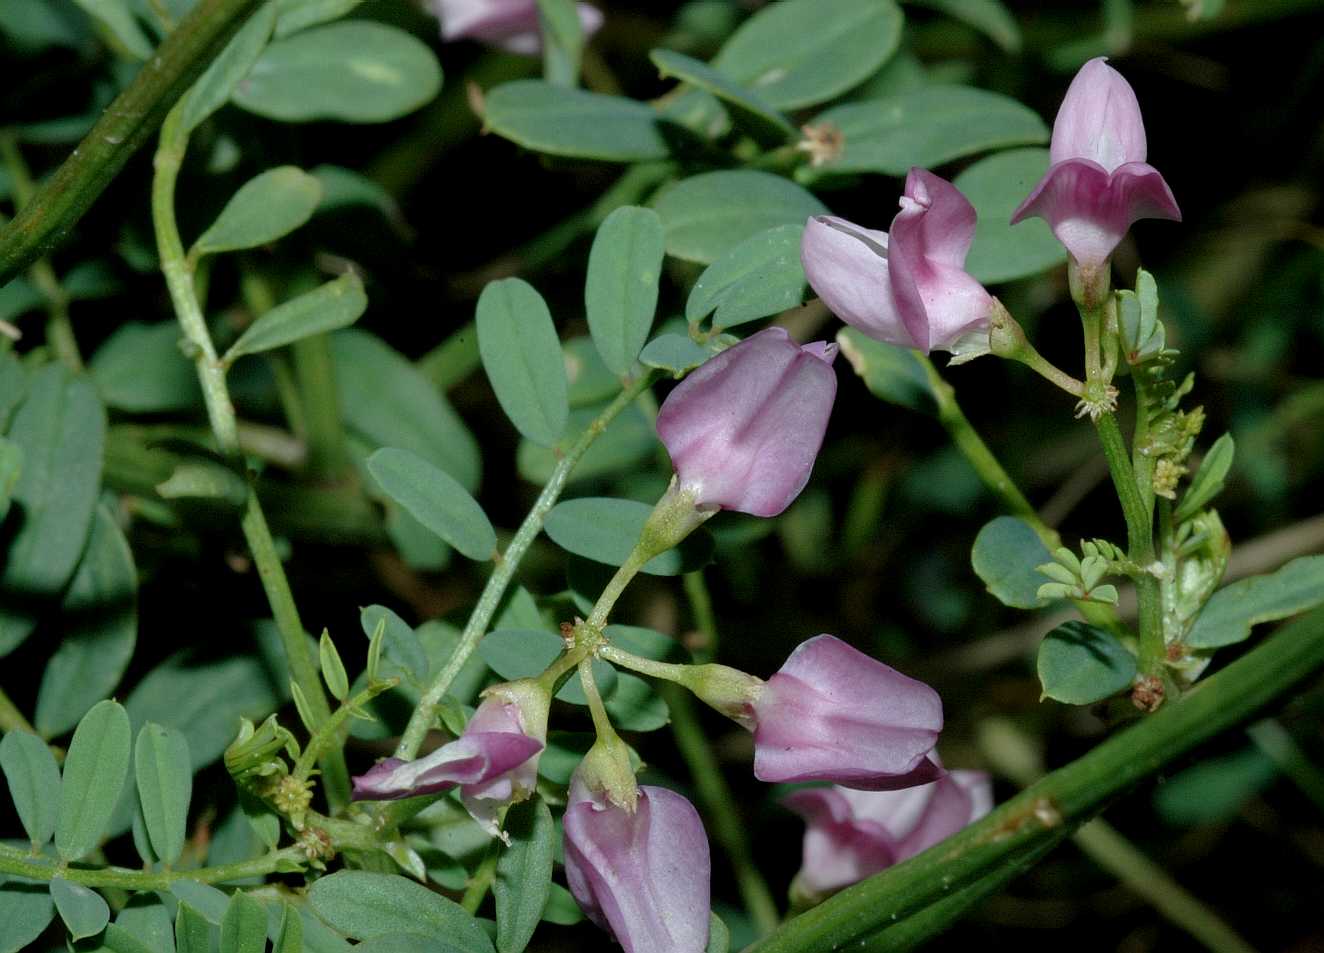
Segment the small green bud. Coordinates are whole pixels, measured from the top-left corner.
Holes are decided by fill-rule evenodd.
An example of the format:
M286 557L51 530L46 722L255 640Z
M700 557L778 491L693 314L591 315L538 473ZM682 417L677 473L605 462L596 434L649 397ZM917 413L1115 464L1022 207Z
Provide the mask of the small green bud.
M686 666L682 684L708 705L752 732L755 726L753 706L764 690L765 684L763 680L728 666L716 664Z

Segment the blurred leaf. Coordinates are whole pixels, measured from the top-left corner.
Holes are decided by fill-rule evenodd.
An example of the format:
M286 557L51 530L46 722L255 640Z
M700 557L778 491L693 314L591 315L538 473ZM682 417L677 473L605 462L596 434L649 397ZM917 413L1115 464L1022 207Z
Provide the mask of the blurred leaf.
M786 224L760 232L741 242L707 267L691 290L686 306L686 320L693 325L715 311L712 325L714 329L725 329L799 306L804 301L807 281L800 257L800 247L804 224Z
M966 270L982 283L1004 282L1037 274L1066 261L1066 250L1053 235L1046 222L1035 218L1012 226L1008 224L1013 211L1028 195L1047 169L1050 158L1046 149L1028 148L1005 151L978 161L961 172L953 181L974 206L978 217L974 241L966 262Z
M616 687L605 701L605 706L615 726L623 730L645 732L656 730L669 724L669 710L665 702L644 679L627 672L617 672Z
M303 953L304 949L303 934L303 924L298 912L287 903L281 903L281 922L280 929L273 944L273 953Z
M125 51L141 61L147 59L153 55L153 46L124 0L72 0L80 7L100 23Z
M0 768L6 777L9 793L24 829L32 843L40 847L45 845L53 836L57 821L61 782L60 771L54 757L46 743L35 735L19 729L8 730L0 741Z
M1042 608L1049 600L1038 597L1037 590L1047 579L1035 567L1052 561L1052 555L1033 528L1023 520L1009 516L1000 516L984 525L976 537L971 554L971 562L975 572L985 584L988 592L1007 606L1024 609Z
M904 16L892 0L785 0L756 12L732 35L713 60L714 67L779 109L797 109L832 99L867 79L898 49Z
M722 920L714 913L710 913L709 939L704 953L729 953L731 945L730 934Z
M1240 642L1249 637L1253 625L1284 619L1324 603L1324 555L1310 555L1292 560L1273 573L1247 578L1231 584L1215 593L1201 612L1184 641L1189 648L1212 649Z
M11 505L12 495L22 473L23 451L17 444L0 436L0 523L3 523Z
M620 162L634 162L666 158L671 151L664 119L651 107L627 98L564 88L538 80L518 80L499 85L486 93L483 108L484 127L526 148L553 155Z
M410 362L375 336L355 328L333 333L330 342L336 366L335 377L342 412L347 426L362 436L374 450L385 445L408 450L446 471L471 493L477 489L481 466L477 442L449 403Z
M709 265L750 237L778 225L791 224L803 225L810 216L827 213L827 209L815 196L794 183L767 172L748 170L720 170L698 174L682 180L659 194L652 204L664 224L668 254L684 259Z
M631 553L652 510L649 505L631 500L599 497L588 497L560 502L548 513L544 527L548 536L562 548L577 555L612 566L621 566ZM712 537L701 527L683 541L679 546L655 557L645 564L642 571L654 575L670 576L694 570L706 564L712 556Z
M264 172L245 183L228 202L216 220L197 240L193 252L207 254L251 248L269 243L297 229L309 219L321 200L321 185L314 177L294 166L281 166Z
M840 155L817 166L803 167L796 178L810 183L830 174L873 172L902 177L913 167L933 168L966 156L1014 145L1045 143L1050 133L1038 114L1007 96L975 88L945 85L920 87L889 99L857 101L837 106L815 117L814 123L832 123L844 137Z
M266 946L267 915L261 903L240 890L232 895L221 924L219 953L264 953Z
M186 739L194 770L200 770L215 761L234 738L241 716L257 721L275 709L279 702L268 672L260 660L249 654L211 661L195 660L186 651L173 656L147 674L129 695L125 705L133 724L139 728L149 721L180 731Z
M664 235L661 221L654 210L631 206L615 209L603 222L595 236L588 262L585 290L585 301L590 332L604 364L615 375L626 375L631 371L652 327L658 299L658 287L664 254Z
M361 627L365 635L371 640L379 625L384 625L384 655L399 668L393 670L388 666L383 668L381 673L384 678L396 674L402 674L421 682L426 680L430 669L429 659L415 631L394 612L385 606L373 605L362 609L360 616Z
M23 452L23 468L13 492L11 506L23 514L17 530L9 539L8 552L0 579L0 658L8 654L29 636L41 611L59 597L74 572L89 535L99 486L106 424L104 412L89 381L72 375L61 363L48 364L32 375L27 394L15 415L7 437Z
M307 894L316 913L336 930L353 938L361 939L412 931L423 935L445 937L448 942L466 953L493 953L492 943L482 926L459 905L417 883L400 876L357 871L340 871L315 882Z
M129 545L108 507L98 506L87 545L60 609L64 637L42 671L34 721L36 729L46 737L58 736L73 728L93 704L111 695L121 679L132 657L137 638L137 572Z
M182 335L175 321L147 324L131 321L118 327L95 352L90 363L89 372L103 401L111 408L137 413L189 410L202 407L202 395L194 364L186 358L179 345Z
M569 477L569 483L593 480L609 475L635 472L658 446L654 426L641 409L633 405L624 409L594 441L573 469ZM517 451L517 468L520 476L536 484L545 484L564 454L597 417L602 407L587 407L572 411L569 416L566 431L554 447L548 448L522 439Z
M774 146L798 138L799 132L789 119L755 93L735 83L725 75L702 61L671 50L655 49L650 52L650 58L657 67L662 78L672 78L709 92L724 102L726 108L737 124L765 146Z
M496 947L498 953L522 953L532 937L549 898L557 833L550 810L539 796L511 806L506 816L504 830L511 840L498 856L495 879L492 887L495 903L497 928Z
M1185 826L1222 823L1232 819L1249 799L1269 786L1278 777L1278 769L1269 757L1253 746L1248 746L1229 754L1210 757L1165 779L1155 788L1153 798L1155 808L1161 817L1170 824Z
M1039 647L1037 668L1044 696L1069 704L1086 705L1101 701L1130 687L1136 673L1136 658L1110 633L1078 621L1070 621L1059 626L1047 635Z
M348 206L368 206L374 208L389 219L400 218L400 208L391 193L376 181L351 169L329 164L321 164L311 169L310 174L314 176L322 186L322 198L317 211L324 212Z
M842 353L872 393L884 400L910 409L931 413L937 410L930 383L924 369L909 350L878 341L853 328L843 327L838 333L836 339Z
M542 297L532 286L520 279L510 278L489 283L479 298L477 309L478 341L483 364L503 411L520 432L529 439L546 446L554 445L565 429L568 412L567 381L561 347L552 318Z
M189 133L228 101L238 83L244 79L263 52L272 34L278 6L277 0L269 0L254 12L207 68L186 94L180 120L182 133Z
M91 888L71 882L57 876L50 881L50 892L56 908L69 932L71 939L76 941L100 933L109 922L110 910L105 900Z
M360 277L351 272L274 307L260 316L227 351L222 360L227 365L241 356L271 350L314 335L344 328L354 323L366 309L368 302Z
M584 921L584 916L573 896L567 889L552 881L549 885L549 894L547 902L541 914L542 920L555 924L565 926L571 926Z
M407 451L384 447L368 459L368 469L384 491L418 520L470 559L483 562L492 559L497 552L496 535L483 509L461 485L446 473Z
M187 742L182 733L149 722L144 724L138 735L134 753L136 782L141 810L154 853L165 865L174 865L182 853L187 832L187 819L192 790L192 766Z
M1216 440L1206 453L1186 492L1172 516L1175 523L1183 522L1196 514L1222 491L1225 478L1232 465L1235 452L1235 444L1231 434L1225 433Z
M0 953L22 953L29 950L54 917L55 909L48 883L10 875L0 884Z
M1000 0L908 0L908 2L942 11L954 18L970 25L984 33L1006 52L1015 53L1021 49L1022 39L1020 28L1014 16Z
M359 5L364 0L275 0L274 5L277 10L279 19L276 25L276 35L281 37L318 24L339 18Z
M156 485L155 490L163 499L205 499L222 501L236 507L244 504L249 492L249 485L246 480L225 464L202 459L182 463L175 467L168 479Z
M688 663L690 660L689 653L677 639L652 629L633 625L613 624L606 627L605 633L612 644L641 657L661 661Z
M560 637L543 629L500 629L489 633L479 642L478 655L503 679L511 680L539 675L561 654L564 645ZM618 674L612 666L596 659L592 665L594 677L603 698L610 697L617 683ZM555 695L558 700L582 706L588 703L578 677L573 674Z
M289 122L329 119L355 123L385 122L406 115L434 98L441 88L442 72L434 54L422 41L397 28L365 20L356 20L319 26L272 42L234 91L234 101L245 110L273 119Z
M60 857L67 862L79 859L98 846L109 824L128 773L132 740L129 718L124 708L113 700L98 702L79 722L65 758L55 836L55 841Z
M582 52L585 40L575 0L537 0L542 38L542 49L544 68L544 78L549 82L562 87L572 87L576 85L580 73Z
M620 377L607 367L590 336L580 335L564 342L563 354L568 384L567 396L572 411L589 406L599 406L615 397L622 388ZM562 442L567 437L563 433ZM648 317L651 325L651 313Z

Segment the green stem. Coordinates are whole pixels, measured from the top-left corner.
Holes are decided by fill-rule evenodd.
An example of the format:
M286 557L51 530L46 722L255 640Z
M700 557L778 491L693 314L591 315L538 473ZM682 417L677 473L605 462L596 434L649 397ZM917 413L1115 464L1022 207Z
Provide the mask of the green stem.
M995 872L1017 854L1058 837L1101 811L1108 803L1207 740L1240 723L1320 670L1324 663L1324 609L1318 609L1286 625L1265 642L1150 717L1124 729L1072 763L1052 773L975 824L920 855L845 890L810 911L784 924L773 936L749 948L758 953L824 953L860 943L882 929ZM935 932L951 921L934 922Z
M588 426L558 463L542 491L504 552L483 590L452 655L423 694L412 715L396 751L396 756L407 760L415 757L432 721L436 707L465 663L476 649L524 555L541 530L546 517L559 498L573 469L590 446L624 408L628 406L658 378L660 372L650 371L630 383Z
M605 644L598 649L599 657L625 668L666 681L684 684L686 679L686 673L690 666L663 662L634 655L611 644Z
M0 234L0 287L74 231L74 225L134 153L147 141L168 112L263 0L200 0L141 68L131 83L111 104L75 150L43 184L15 219Z
M587 621L589 627L600 631L606 626L608 616L625 589L642 568L654 554L644 551L644 547L640 544L633 549L625 562L616 571L600 595L593 608Z
M467 885L461 901L461 905L470 915L476 913L495 881L496 869L500 854L499 841L493 838L483 858Z
M12 702L4 691L0 688L0 730L5 733L15 730L21 730L29 733L36 734L35 730L17 707Z
M176 315L187 340L194 349L196 366L211 425L221 452L228 457L241 457L237 421L225 378L225 369L219 361L193 283L193 273L184 251L175 216L175 185L187 147L188 133L183 129L181 108L172 109L164 122L156 155L152 194L152 214L161 266ZM241 524L279 630L291 676L302 691L318 725L330 718L330 711L304 629L255 489L250 485ZM328 802L336 809L348 803L350 781L341 748L327 751L321 763Z
M0 844L0 873L47 881L57 876L68 881L92 887L117 887L135 891L168 890L173 883L187 881L215 884L269 874L289 863L303 864L307 860L302 848L293 846L247 861L192 870L155 872L135 871L116 868L81 868L35 860L26 852Z
M321 334L295 341L291 348L301 396L308 453L307 466L313 478L335 483L346 474L349 462L345 433L335 381L335 368L327 335Z
M618 739L598 689L592 670L590 658L584 657L577 663L577 668L583 690L588 701L588 705L596 733L600 739Z
M292 772L293 777L301 781L306 780L311 773L314 763L321 758L322 750L338 742L338 735L342 726L354 710L361 707L381 693L399 685L399 678L392 677L373 684L337 707L326 720L322 722L305 746Z
M702 570L696 570L683 575L683 586L693 614L695 623L705 640L703 646L693 653L696 663L709 662L716 654L719 643L719 636L713 604Z
M1246 731L1256 746L1274 762L1320 810L1324 811L1324 772L1312 761L1295 739L1279 721L1271 718L1263 720L1249 727Z
M1135 579L1138 599L1140 636L1139 669L1142 675L1158 676L1162 670L1166 650L1162 624L1162 608L1158 580L1148 570L1155 560L1152 518L1152 510L1141 495L1136 482L1129 452L1114 414L1105 412L1094 421L1126 522L1128 538L1128 559L1143 570Z
M468 376L480 366L481 358L477 341L476 323L471 321L451 334L443 341L416 362L417 369L430 379L439 390L446 392Z

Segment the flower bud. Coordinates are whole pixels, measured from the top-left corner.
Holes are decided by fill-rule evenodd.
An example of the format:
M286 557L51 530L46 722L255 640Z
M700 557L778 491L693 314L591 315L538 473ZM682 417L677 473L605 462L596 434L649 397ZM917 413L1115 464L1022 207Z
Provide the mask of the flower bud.
M834 636L823 634L801 643L767 684L752 706L755 747L754 773L760 780L774 782L825 780L860 790L893 790L933 781L941 771L929 758L943 725L942 701L933 689L862 653Z
M752 732L756 727L754 704L763 694L765 687L763 680L728 666L715 664L685 666L683 683L696 697Z
M706 836L698 812L683 796L661 787L639 787L636 809L628 811L600 794L594 793L577 772L571 783L564 823L565 870L569 888L587 917L613 934L626 953L703 953L707 945L710 910L710 854Z
M538 55L542 49L542 37L539 10L536 0L429 0L430 9L440 20L443 41L473 39L517 54ZM603 14L591 4L580 2L576 7L584 37L591 36L603 24Z
M491 688L459 738L412 762L390 757L353 780L353 800L391 800L444 791L460 785L463 802L479 823L496 836L496 807L529 796L536 778L536 755L543 749L549 700L540 698L546 692L531 679Z
M890 233L866 229L834 216L815 216L808 221L801 246L801 257L809 284L834 314L869 336L889 344L924 351L947 350L963 361L987 352L985 329L993 302L984 287L963 269L974 234L976 214L968 200L950 183L923 169L911 169Z
M837 787L811 788L792 792L781 801L807 821L801 868L791 888L797 898L811 903L925 850L987 814L992 808L991 783L983 772L954 771L929 784L898 791L860 791Z
M1084 291L1092 291L1102 280L1097 275L1131 225L1141 218L1157 218L1181 221L1181 213L1163 176L1146 162L1147 144L1141 113L1134 91L1120 74L1099 57L1086 62L1073 80L1055 120L1050 149L1051 166L1041 180L1012 216L1012 225L1028 217L1043 217L1080 267L1080 283Z
M824 435L836 392L836 378L831 366L837 345L818 342L801 347L781 328L770 326L706 361L669 394L657 416L657 431L669 453L678 478L677 493L692 499L697 507L729 509L764 517L776 516L786 509L806 485Z

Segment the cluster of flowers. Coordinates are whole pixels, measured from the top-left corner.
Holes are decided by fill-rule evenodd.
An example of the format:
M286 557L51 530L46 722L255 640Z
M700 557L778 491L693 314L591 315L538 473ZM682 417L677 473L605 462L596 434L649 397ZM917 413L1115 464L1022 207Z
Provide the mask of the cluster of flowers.
M797 893L815 900L927 848L991 810L991 789L984 774L943 770L934 750L943 724L942 702L932 689L825 633L802 643L768 681L719 665L688 666L682 685L754 734L754 775L766 782L828 782L834 786L797 789L783 800L808 823ZM671 392L658 414L657 429L677 472L668 499L690 508L680 535L697 525L694 515L727 509L769 518L785 510L805 486L824 436L836 392L835 345L821 342L800 346L781 328L771 326L711 358ZM708 942L709 848L698 813L682 795L660 787L638 786L613 734L599 726L599 741L572 777L564 821L566 874L571 891L590 918L612 932L628 953L700 953ZM975 210L954 186L929 172L913 169L889 235L824 215L808 222L801 251L809 282L834 312L872 337L907 348L951 350L959 359L987 351L988 323L996 302L963 268L975 227ZM1177 218L1180 214L1160 174L1145 163L1145 137L1135 96L1121 76L1099 58L1085 65L1073 82L1054 127L1049 171L1014 216L1044 216L1082 271L1101 269L1132 222L1141 217ZM465 806L496 837L500 807L533 795L553 688L543 679L524 679L490 688L461 736L415 762L387 759L354 781L357 799L392 799L458 787Z

